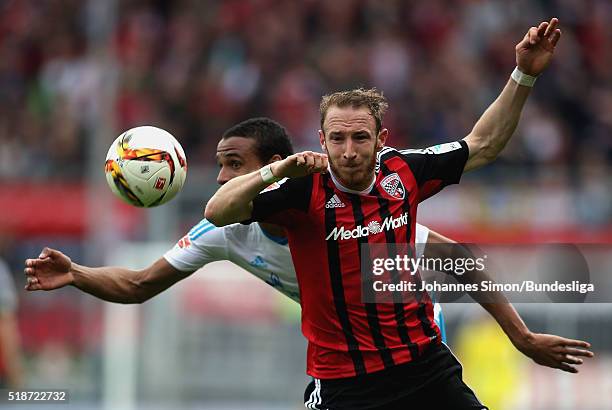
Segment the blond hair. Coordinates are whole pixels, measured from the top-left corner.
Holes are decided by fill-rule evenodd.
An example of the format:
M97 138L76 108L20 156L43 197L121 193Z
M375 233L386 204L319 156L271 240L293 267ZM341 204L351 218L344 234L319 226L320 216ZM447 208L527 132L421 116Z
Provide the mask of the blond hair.
M367 107L371 114L375 120L377 133L381 131L383 117L388 107L388 103L382 92L374 88L368 89L358 88L356 89L336 92L323 96L320 104L321 128L323 131L323 125L329 108L333 106L342 107L350 106L354 108Z

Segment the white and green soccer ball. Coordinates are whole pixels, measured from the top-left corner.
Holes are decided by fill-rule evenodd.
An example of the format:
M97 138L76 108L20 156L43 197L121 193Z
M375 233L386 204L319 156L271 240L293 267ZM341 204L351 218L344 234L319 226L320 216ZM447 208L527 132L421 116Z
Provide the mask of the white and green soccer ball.
M106 156L105 169L106 180L113 193L127 203L139 207L153 207L166 203L176 196L183 186L186 178L187 166L185 153L179 142L168 131L152 126L140 126L124 132L112 143Z

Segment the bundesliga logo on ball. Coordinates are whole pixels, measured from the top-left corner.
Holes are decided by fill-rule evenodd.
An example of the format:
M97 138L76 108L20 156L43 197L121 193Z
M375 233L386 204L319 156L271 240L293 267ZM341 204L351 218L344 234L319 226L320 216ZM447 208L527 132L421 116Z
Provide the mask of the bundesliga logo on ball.
M180 144L171 134L164 130L153 126L141 126L129 130L120 135L112 144L106 157L105 168L106 179L113 193L129 204L139 207L154 207L170 201L182 189L186 176L187 166L185 154Z

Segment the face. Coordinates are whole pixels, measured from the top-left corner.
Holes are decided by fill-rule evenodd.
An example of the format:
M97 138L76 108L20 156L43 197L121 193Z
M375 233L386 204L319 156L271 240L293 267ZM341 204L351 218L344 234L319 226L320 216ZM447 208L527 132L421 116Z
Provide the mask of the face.
M357 190L366 189L373 182L376 154L384 145L389 131L383 128L377 135L375 119L366 107L353 108L332 106L328 110L323 126L323 130L319 131L320 142L323 149L327 154L330 166L334 174L346 188Z
M222 185L233 178L250 173L259 169L265 165L261 161L256 154L255 145L256 141L252 138L238 137L229 137L220 141L217 147L216 159L220 169L217 179L217 182Z

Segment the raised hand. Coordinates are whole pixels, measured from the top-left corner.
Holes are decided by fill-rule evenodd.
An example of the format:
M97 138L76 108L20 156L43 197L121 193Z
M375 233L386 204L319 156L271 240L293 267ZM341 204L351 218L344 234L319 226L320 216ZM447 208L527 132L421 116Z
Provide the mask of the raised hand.
M272 171L275 176L281 178L291 178L300 177L319 172L326 172L328 167L328 159L326 154L305 151L305 152L295 154L288 157L281 161L276 162L272 164Z
M70 258L59 251L45 247L37 259L26 259L24 272L27 278L27 282L25 289L29 291L42 290L50 290L60 288L73 283L74 277L71 272L72 263Z
M548 22L543 22L537 27L531 27L521 42L516 45L516 59L517 65L522 72L529 75L536 76L540 74L549 64L552 58L555 47L561 35L561 30L557 28L559 21L557 18L553 18Z
M594 356L593 352L589 351L590 345L588 342L569 339L554 335L532 333L528 341L520 346L517 346L519 350L537 363L541 365L559 369L571 373L578 373L577 365L581 365L583 361L582 357L590 358Z

